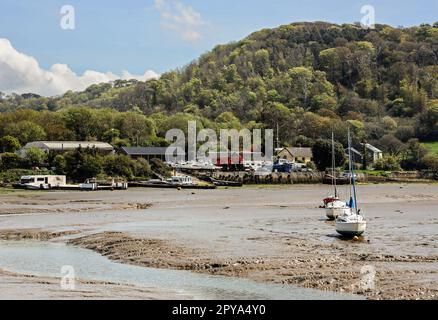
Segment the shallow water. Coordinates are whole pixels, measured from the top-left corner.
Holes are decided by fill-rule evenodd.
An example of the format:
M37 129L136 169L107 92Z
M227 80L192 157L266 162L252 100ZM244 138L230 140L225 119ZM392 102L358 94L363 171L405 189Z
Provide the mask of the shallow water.
M165 270L132 266L113 262L94 252L60 243L28 241L0 241L0 268L14 272L39 276L62 277L61 268L66 265L74 267L75 277L85 280L93 280L135 285L141 287L171 290L182 295L192 297L196 299L317 299L357 299L357 297L294 287L289 285L264 284L242 279L198 274L185 271Z

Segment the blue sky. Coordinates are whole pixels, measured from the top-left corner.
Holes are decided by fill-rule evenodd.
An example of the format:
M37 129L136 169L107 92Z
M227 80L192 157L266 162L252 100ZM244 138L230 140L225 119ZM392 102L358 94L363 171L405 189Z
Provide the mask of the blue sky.
M183 66L218 44L238 40L259 29L299 21L313 21L317 20L339 23L360 21L362 17L360 10L363 5L371 5L375 6L377 23L386 23L396 26L410 26L425 22L432 23L438 20L438 0L428 0L407 1L399 0L336 0L332 1L314 0L310 1L276 0L126 0L87 1L82 0L0 0L0 38L8 39L16 50L36 59L42 68L47 70L56 63L66 64L75 72L80 74L87 70L120 73L125 70L133 74L142 74L147 70L153 70L158 73ZM67 4L74 6L76 30L63 30L60 26L60 8Z

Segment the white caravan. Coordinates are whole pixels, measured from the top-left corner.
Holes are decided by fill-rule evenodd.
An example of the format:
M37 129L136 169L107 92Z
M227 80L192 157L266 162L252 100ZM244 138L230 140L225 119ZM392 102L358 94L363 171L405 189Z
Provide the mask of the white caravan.
M22 176L20 180L20 185L27 189L49 189L64 186L66 185L66 176L46 175L34 175L30 176Z

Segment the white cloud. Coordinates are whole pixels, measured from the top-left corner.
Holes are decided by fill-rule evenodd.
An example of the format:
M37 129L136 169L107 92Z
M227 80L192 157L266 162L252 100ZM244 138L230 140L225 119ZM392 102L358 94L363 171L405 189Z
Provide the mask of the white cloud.
M203 39L202 30L208 24L202 17L200 13L196 11L191 7L184 4L179 0L155 0L155 7L160 13L162 21L162 26L167 29L171 30L179 35L184 40L191 42L195 42Z
M69 90L79 91L83 90L92 84L113 81L119 79L135 79L143 81L153 78L158 78L159 75L153 71L147 71L142 75L133 75L124 70L120 76L110 72L104 73L91 70L85 71L82 75L78 75L71 70L68 65L59 63L52 66L49 70L45 70L39 66L38 61L34 58L25 54L18 52L7 39L0 38L0 91L6 93L27 93L29 92L49 96L62 94Z

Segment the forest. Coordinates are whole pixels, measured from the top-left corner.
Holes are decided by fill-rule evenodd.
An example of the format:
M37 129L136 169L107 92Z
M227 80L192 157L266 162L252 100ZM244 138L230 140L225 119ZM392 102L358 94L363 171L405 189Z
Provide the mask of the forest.
M82 92L69 91L61 96L43 97L33 93L0 95L0 152L9 153L30 141L43 140L102 140L116 145L165 146L164 135L169 128L186 129L188 120L196 120L199 128L221 129L264 128L277 129L281 146L313 146L330 138L333 132L338 143L345 147L348 127L353 131L355 144L366 141L384 151L385 157L378 165L380 169L425 169L438 170L438 155L434 146L438 139L438 23L405 28L396 28L386 25L376 25L376 29L365 29L355 24L338 25L321 22L311 23L294 23L256 32L241 41L218 46L182 68L165 73L158 79L145 82L120 80L112 82L92 85Z

